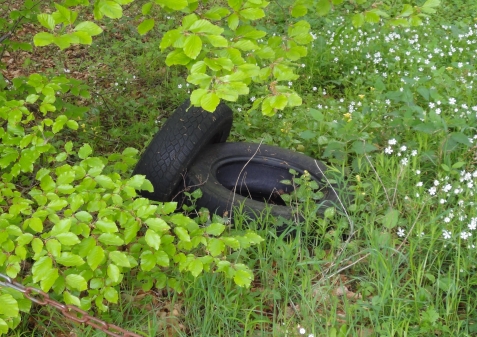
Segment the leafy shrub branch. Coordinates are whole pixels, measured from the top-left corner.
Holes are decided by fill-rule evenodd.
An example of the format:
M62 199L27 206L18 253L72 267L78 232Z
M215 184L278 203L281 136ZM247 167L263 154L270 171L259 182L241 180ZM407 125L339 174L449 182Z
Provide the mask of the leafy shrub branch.
M85 112L85 108L74 108L58 97L66 93L79 96L87 96L88 92L74 80L63 77L48 78L34 73L27 80L15 79L10 90L0 91L0 168L2 172L0 180L0 271L26 285L37 286L45 292L50 292L67 304L73 304L85 310L95 308L100 311L108 311L108 303L118 303L119 286L125 274L131 274L141 281L143 289L170 287L181 293L183 281L176 272L187 272L196 277L203 272L220 272L240 286L248 287L253 279L252 271L244 264L228 261L226 257L230 251L246 248L263 240L252 231L235 237L222 235L226 226L215 218L213 222L201 223L181 214L174 214L176 202L153 204L147 199L138 197L136 190L152 190L152 184L141 175L127 177L131 167L137 160L137 149L130 148L107 157L94 155L88 143L78 146L66 138L79 127L77 120ZM18 291L2 287L0 291L0 333L6 333L20 323L19 311L29 311L29 303Z
M285 83L295 80L300 76L296 73L297 61L307 55L307 47L313 40L310 30L309 15L315 13L320 16L327 15L337 5L347 6L352 13L349 18L356 28L366 23L375 24L386 18L386 24L408 26L422 24L422 18L434 12L441 0L428 0L421 6L403 5L402 10L395 13L393 6L362 0L353 1L335 0L301 0L287 1L280 5L285 13L289 13L283 35L271 35L259 24L260 20L270 19L270 12L265 11L271 2L263 0L202 1L194 0L154 0L142 5L143 20L137 27L139 34L145 34L155 27L157 11L153 10L155 6L166 12L177 12L178 27L163 33L160 49L167 52L166 66L182 65L188 69L187 81L197 86L191 95L192 104L213 112L221 100L234 102L242 95L248 95L252 84L261 95L254 102L252 110L260 108L264 115L273 115L279 110L302 105L302 98ZM102 33L102 28L92 21L76 22L78 15L77 7L91 9L95 20L99 21L105 17L116 19L123 17L123 6L135 0L98 0L91 3L87 0L67 0L61 5L55 3L56 12L38 15L38 22L49 31L35 34L34 42L37 47L55 44L62 50L73 44L92 44L92 37Z

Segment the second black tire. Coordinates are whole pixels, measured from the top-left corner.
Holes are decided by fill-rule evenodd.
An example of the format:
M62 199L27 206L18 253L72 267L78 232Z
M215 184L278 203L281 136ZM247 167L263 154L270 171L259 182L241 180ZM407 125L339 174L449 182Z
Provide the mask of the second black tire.
M300 176L306 171L310 173L311 179L315 180L322 189L323 199L318 201L319 206L317 212L322 215L328 207L334 206L340 208L339 198L336 192L341 189L338 185L327 186L323 174L328 169L324 164L306 155L278 147L260 144L248 143L225 143L211 145L205 148L197 159L190 167L187 174L187 185L191 186L192 190L200 188L203 195L195 204L199 207L204 207L221 216L229 216L232 209L243 204L245 212L253 218L260 213L269 205L271 209L271 215L291 219L293 215L292 208L284 203L279 195L292 192L293 186L281 183L281 181L294 179L289 169L295 170Z
M190 106L190 101L186 100L182 105L177 108L154 137L142 155L135 168L132 175L141 174L151 181L154 188L154 192L141 191L141 195L152 200L161 201L171 201L177 191L184 174L189 166L204 147L210 144L225 142L231 130L233 118L233 111L222 102L212 114L199 107Z

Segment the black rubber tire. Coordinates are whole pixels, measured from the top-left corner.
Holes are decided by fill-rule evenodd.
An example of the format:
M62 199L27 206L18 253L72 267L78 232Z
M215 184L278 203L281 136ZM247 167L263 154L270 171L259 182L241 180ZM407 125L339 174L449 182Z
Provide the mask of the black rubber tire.
M182 105L177 108L154 137L142 155L134 170L133 175L138 174L145 175L155 188L153 193L142 191L141 195L149 199L163 202L171 201L178 189L178 185L182 180L187 169L204 147L210 144L225 142L231 130L233 119L233 111L222 102L212 114L199 107L190 107L190 101L186 100Z
M293 169L301 175L307 170L310 174L312 179L316 181L324 194L323 199L318 201L318 214L323 214L328 207L334 206L341 209L336 192L343 188L335 184L332 185L335 190L326 185L322 172L328 171L326 165L306 155L289 150L273 146L250 143L225 143L207 146L197 159L190 167L187 174L186 181L191 190L200 188L203 195L196 203L199 208L204 207L221 216L231 216L230 212L233 207L238 207L243 204L245 213L253 219L268 206L264 199L273 199L274 205L269 203L271 215L288 219L293 219L293 210L283 202L279 195L285 193L290 193L294 187L279 182L285 180L292 180L293 176L288 170ZM273 198L274 191L278 192ZM252 198L243 195L252 195Z

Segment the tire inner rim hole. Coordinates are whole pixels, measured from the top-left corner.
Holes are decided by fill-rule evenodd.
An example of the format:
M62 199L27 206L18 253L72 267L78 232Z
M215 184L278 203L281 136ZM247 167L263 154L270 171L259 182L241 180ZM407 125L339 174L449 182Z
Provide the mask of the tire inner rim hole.
M219 183L230 191L235 191L235 193L250 199L275 205L286 206L288 205L281 197L282 194L288 194L294 191L294 186L281 183L281 181L286 180L292 181L293 177L288 168L269 165L259 162L254 162L253 160L249 162L245 161L237 161L221 164L216 171L216 177Z

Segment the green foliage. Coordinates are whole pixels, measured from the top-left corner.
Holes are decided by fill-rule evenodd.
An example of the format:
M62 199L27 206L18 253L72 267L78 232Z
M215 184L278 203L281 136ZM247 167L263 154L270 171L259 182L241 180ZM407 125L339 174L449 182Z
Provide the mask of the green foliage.
M136 27L141 36L153 29L156 20L152 14L152 8L158 6L167 11L178 11L176 19L182 19L180 25L164 33L160 46L162 51L173 49L167 53L166 62L168 66L180 65L187 67L189 75L187 81L196 86L191 95L192 104L213 112L221 100L235 102L241 96L249 94L251 88L257 88L262 93L251 109L261 108L262 114L270 116L288 107L292 108L303 104L299 94L282 83L298 79L296 62L307 55L307 46L313 41L308 20L289 21L284 36L271 36L268 32L255 22L267 16L266 10L270 2L263 0L253 0L223 1L199 7L197 1L180 1L159 0L142 5L142 14L147 17ZM91 44L92 37L101 33L101 28L89 20L76 25L73 33L64 33L65 29L73 25L78 15L74 9L55 4L57 11L51 14L41 14L37 17L39 23L50 31L36 34L33 41L37 47L55 44L62 50L73 44ZM340 5L344 1L314 0L296 0L287 4L292 18L301 18L311 11L321 16L327 15L335 5ZM429 0L420 7L415 7L405 4L401 13L387 22L391 25L418 25L422 23L421 17L434 12L440 0ZM365 22L373 24L381 22L382 18L389 18L388 10L384 4L382 9L371 6L364 1L358 1L357 12L351 16L351 23L356 27L362 26ZM91 5L84 3L73 3L88 7L92 6L95 20L100 20L105 16L112 19L117 19L123 16L122 5L131 3L135 0L121 1L100 0ZM200 17L205 10L204 17Z
M38 74L31 74L28 79L16 78L13 87L0 93L0 167L2 171L0 182L0 256L1 266L0 271L24 284L32 285L61 297L65 303L75 305L87 310L94 307L101 311L108 311L108 303L117 303L120 285L125 275L135 271L144 289L169 287L181 293L182 283L173 277L176 272L190 272L195 278L204 272L222 272L239 286L249 287L253 277L251 270L241 263L230 263L227 269L223 269L224 258L232 251L246 248L262 240L254 236L224 236L225 225L216 222L201 224L181 214L173 214L176 203L157 204L137 195L137 190L152 190L152 184L140 175L128 177L131 168L137 160L137 150L130 148L108 156L95 156L90 144L77 144L64 139L77 129L83 113L77 114L59 97L65 93L87 96L87 91L76 81L61 77L47 78ZM19 306L22 296L2 287L0 320L1 332L5 333L20 323L18 310L29 311L29 306ZM27 260L32 261L31 269L22 267Z

